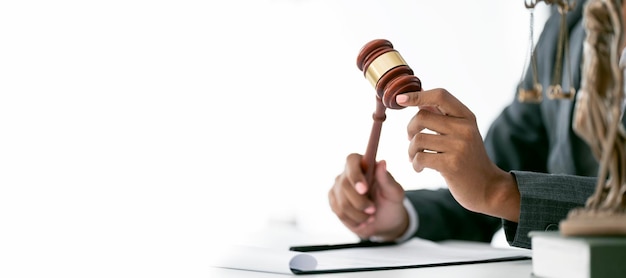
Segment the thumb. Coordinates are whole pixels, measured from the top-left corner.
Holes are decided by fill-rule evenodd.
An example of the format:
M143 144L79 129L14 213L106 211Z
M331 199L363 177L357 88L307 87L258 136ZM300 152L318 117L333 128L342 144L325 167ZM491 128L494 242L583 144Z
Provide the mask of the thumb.
M404 189L387 170L386 161L382 160L377 164L375 175L378 182L378 186L379 192L383 197L392 201L402 201L404 197Z

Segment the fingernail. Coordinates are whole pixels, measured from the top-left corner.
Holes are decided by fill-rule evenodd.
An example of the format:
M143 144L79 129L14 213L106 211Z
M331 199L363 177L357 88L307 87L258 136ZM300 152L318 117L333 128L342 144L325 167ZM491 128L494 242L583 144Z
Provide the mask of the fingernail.
M373 223L375 219L374 218L373 216L372 216L368 218L367 223Z
M374 206L369 206L371 207L368 207L363 211L368 214L373 214L375 211L376 210Z
M398 104L405 103L409 100L409 97L405 95L401 94L396 96L396 101Z
M367 191L367 189L364 183L360 182L358 182L355 184L355 188L358 193L362 195L366 193Z
M386 170L386 161L382 160L379 165L380 168L381 166L384 170L385 172Z

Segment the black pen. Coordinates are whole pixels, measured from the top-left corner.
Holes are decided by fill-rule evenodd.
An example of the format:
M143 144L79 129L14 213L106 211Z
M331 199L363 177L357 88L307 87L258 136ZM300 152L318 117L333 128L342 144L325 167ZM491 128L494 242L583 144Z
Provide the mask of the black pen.
M357 243L338 244L326 245L316 245L294 246L290 247L290 251L306 252L323 251L341 249L361 247L371 247L386 246L395 245L397 242L380 242L366 241L362 241Z

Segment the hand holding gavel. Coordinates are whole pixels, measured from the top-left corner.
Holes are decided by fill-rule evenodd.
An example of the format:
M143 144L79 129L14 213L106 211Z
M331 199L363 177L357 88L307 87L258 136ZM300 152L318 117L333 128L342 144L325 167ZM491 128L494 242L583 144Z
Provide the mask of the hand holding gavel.
M368 185L373 185L374 171L376 163L376 156L383 122L386 118L385 112L386 108L395 109L405 108L397 104L395 99L397 95L410 92L422 91L421 82L414 74L412 70L388 40L380 39L376 39L366 44L361 50L357 58L357 67L363 72L365 77L372 85L375 89L377 94L376 101L376 109L373 115L374 122L372 128L366 151L361 162L361 167L364 172Z

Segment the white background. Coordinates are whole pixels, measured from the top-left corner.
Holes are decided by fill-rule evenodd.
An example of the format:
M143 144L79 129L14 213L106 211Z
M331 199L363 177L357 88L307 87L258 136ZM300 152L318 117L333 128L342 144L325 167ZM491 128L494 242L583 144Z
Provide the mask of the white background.
M424 89L445 87L475 112L483 136L490 123L513 97L528 46L529 15L522 1L402 0L393 1L301 0L171 1L112 0L108 1L7 1L0 3L0 277L31 277L37 274L47 277L164 276L192 276L206 267L202 260L214 243L254 239L254 230L270 223L294 224L312 234L348 234L328 208L327 194L348 153L365 151L376 94L356 66L355 58L364 43L380 37L390 40L422 81ZM407 189L444 186L436 172L414 173L407 159L406 125L416 109L388 110L377 158L387 160L389 169ZM543 26L539 15L536 31Z

